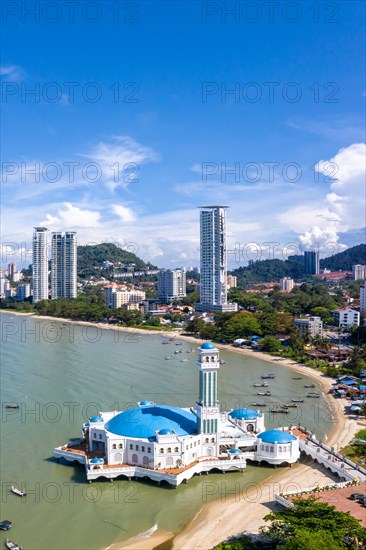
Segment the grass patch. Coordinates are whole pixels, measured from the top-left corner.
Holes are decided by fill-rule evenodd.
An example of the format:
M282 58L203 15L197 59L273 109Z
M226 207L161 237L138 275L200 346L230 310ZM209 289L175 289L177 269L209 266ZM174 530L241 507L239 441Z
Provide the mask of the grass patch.
M341 453L343 454L351 460L358 464L365 464L366 456L366 444L358 441L354 441L353 443L348 445L342 449ZM354 440L360 439L366 441L366 429L356 432Z

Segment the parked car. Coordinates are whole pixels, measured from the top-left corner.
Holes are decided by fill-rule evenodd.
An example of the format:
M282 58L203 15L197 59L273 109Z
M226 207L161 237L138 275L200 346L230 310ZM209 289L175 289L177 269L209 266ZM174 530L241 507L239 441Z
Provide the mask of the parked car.
M362 497L365 496L364 494L360 493L352 493L348 498L352 500L357 500Z

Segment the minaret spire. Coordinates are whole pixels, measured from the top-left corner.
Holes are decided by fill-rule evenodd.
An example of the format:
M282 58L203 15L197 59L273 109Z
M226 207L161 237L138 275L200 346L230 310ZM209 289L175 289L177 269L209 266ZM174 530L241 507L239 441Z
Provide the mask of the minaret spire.
M199 374L199 395L197 403L197 414L200 420L199 425L200 432L204 434L217 434L218 430L219 414L219 404L217 394L217 372L220 367L219 355L219 351L214 344L206 342L200 347L198 360Z

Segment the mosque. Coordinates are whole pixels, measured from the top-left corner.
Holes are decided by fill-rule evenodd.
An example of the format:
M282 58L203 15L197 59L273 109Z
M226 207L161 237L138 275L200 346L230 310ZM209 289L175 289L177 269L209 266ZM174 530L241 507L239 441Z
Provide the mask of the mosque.
M211 343L207 342L201 345L197 362L199 373L199 397L194 407L184 408L156 404L147 400L139 402L137 407L120 412L102 412L82 425L82 439L77 443L61 446L54 449L54 455L58 460L76 461L85 465L87 480L92 481L99 478L147 478L155 481L159 484L164 481L174 486L187 482L191 477L212 471L243 471L248 461L278 465L295 463L300 457L299 442L289 429L265 430L263 413L246 408L240 408L225 412L221 411L217 397L218 373L220 366L219 350Z

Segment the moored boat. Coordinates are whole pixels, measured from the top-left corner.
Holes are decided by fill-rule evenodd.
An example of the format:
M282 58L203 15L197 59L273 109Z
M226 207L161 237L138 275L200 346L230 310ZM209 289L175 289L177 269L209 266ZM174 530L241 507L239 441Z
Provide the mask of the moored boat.
M314 384L305 384L304 387L307 388L314 388L317 386Z
M289 414L289 410L286 408L276 408L272 409L269 409L269 412L272 413L276 413Z
M13 542L9 539L6 539L5 546L10 550L23 550L21 546L18 544Z
M269 391L265 391L267 392L257 392L257 395L266 396L270 396L271 394L271 392Z
M296 403L284 403L283 406L285 408L295 408L299 405Z
M18 496L23 497L27 495L27 492L25 491L21 491L13 486L11 486L11 492L12 492Z
M268 387L269 385L269 384L265 382L263 383L256 383L255 382L254 387Z
M304 401L304 399L303 399L299 397L300 398L291 399L291 402L294 403L303 403Z
M1 520L0 523L0 529L3 530L10 530L12 526L12 522L8 520Z
M320 394L316 393L309 393L305 396L308 398L320 398Z
M18 409L20 407L19 404L13 403L6 403L5 406L5 408L12 409Z
M262 374L261 377L263 379L275 379L275 375L273 374Z

